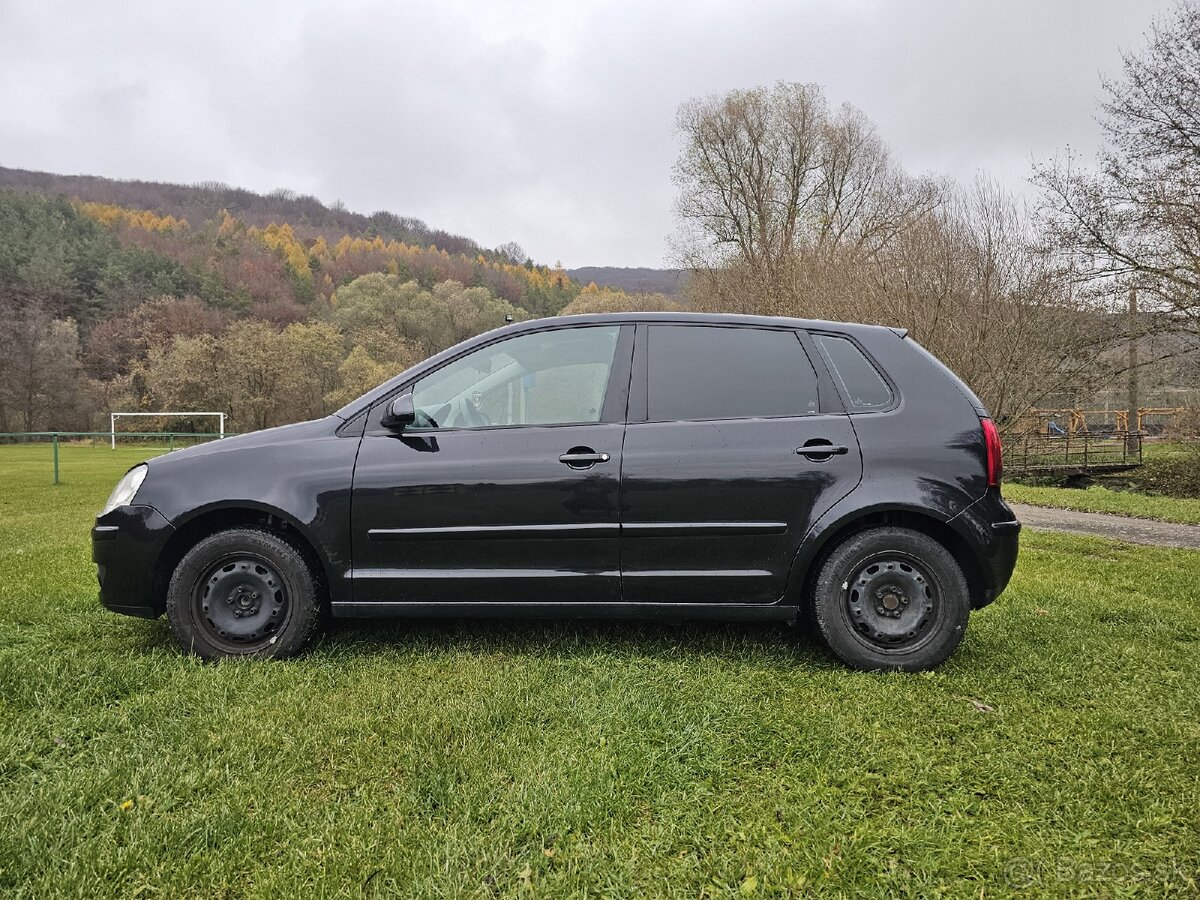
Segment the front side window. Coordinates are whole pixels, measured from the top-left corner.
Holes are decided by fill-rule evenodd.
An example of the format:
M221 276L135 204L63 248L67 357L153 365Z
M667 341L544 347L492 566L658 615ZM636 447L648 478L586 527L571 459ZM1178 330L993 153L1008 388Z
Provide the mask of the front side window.
M818 411L816 375L794 331L691 325L654 325L649 328L647 367L647 409L649 421L671 421L808 415Z
M461 357L414 383L413 398L417 414L414 428L476 428L480 427L588 423L599 422L621 326L597 326L564 329L521 335L492 344Z
M849 402L850 412L865 412L885 409L892 404L893 396L890 388L877 369L850 339L826 334L817 334L814 338L831 365L833 372Z

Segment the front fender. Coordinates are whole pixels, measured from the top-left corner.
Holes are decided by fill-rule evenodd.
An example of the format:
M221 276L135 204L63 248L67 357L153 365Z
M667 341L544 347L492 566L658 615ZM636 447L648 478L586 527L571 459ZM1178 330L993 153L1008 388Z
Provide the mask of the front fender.
M219 528L222 522L238 523L238 511L276 517L293 529L310 544L324 569L332 592L339 592L351 565L350 530L350 499L358 437L338 437L333 421L325 420L254 435L248 435L205 446L204 452L169 454L149 460L150 469L136 500L153 506L188 540L205 530L206 521Z

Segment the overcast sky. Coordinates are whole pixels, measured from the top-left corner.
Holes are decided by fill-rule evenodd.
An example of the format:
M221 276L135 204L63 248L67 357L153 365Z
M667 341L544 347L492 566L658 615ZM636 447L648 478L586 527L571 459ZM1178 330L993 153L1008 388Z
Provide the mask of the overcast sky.
M515 239L539 261L579 265L664 265L673 221L674 112L687 97L787 80L820 83L833 103L850 102L866 112L909 169L972 178L980 169L1021 192L1031 162L1070 147L1091 153L1099 137L1094 118L1101 74L1119 72L1121 48L1137 48L1151 19L1170 8L1171 0L810 0L689 2L408 2L389 0L176 3L167 0L109 3L0 0L0 164L32 169L181 182L216 180L261 191L283 186L364 212L388 209L473 238L488 247Z

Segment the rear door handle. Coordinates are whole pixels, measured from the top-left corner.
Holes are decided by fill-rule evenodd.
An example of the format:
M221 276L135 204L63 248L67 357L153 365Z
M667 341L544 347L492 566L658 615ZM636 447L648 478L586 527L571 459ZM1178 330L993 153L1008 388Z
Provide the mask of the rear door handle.
M596 452L589 449L579 448L575 448L559 456L559 461L573 468L587 468L597 463L604 463L610 460L610 454L602 452Z
M849 447L840 445L820 444L811 444L796 448L795 453L806 457L819 456L843 455L849 453Z

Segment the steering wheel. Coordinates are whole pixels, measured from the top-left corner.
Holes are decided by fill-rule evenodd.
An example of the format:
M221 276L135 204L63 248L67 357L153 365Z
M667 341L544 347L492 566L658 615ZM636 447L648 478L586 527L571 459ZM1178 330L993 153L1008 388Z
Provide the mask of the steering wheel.
M465 398L457 398L449 404L450 410L444 422L445 427L479 427L493 424L489 417L480 410L475 409L474 405Z
M486 426L492 424L489 417L481 409L477 409L472 401L463 400L462 405L467 424L475 427Z

